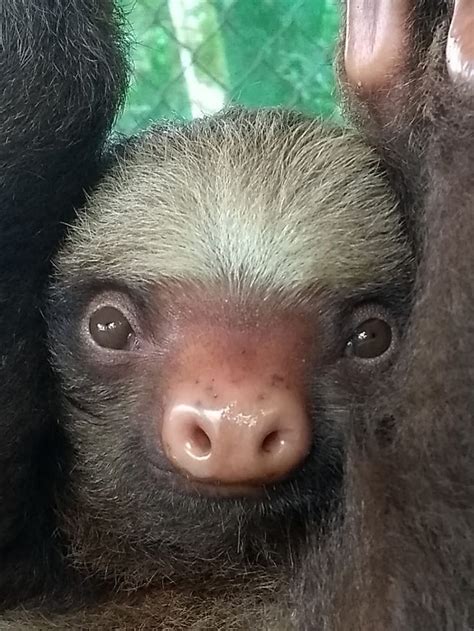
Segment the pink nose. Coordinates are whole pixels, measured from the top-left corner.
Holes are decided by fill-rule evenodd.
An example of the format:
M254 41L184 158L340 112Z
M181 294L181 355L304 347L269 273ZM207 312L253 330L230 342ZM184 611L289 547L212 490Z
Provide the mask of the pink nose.
M200 481L224 485L261 485L270 483L285 477L302 462L310 448L311 440L310 423L302 403L297 395L285 389L272 391L264 396L258 394L255 387L249 386L230 392L224 397L221 389L219 397L224 403L219 406L214 403L193 403L203 394L202 390L198 393L194 386L183 386L165 412L162 429L162 441L168 457L174 465L188 477Z

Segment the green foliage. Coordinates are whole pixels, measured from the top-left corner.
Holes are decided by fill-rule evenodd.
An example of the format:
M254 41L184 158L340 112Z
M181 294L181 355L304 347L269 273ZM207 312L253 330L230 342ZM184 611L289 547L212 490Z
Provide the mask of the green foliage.
M337 0L180 0L138 0L131 6L129 0L122 0L134 34L135 45L133 49L134 76L124 113L118 124L120 130L129 133L159 118L190 118L196 111L196 101L205 110L209 91L209 112L218 102L236 102L251 106L284 105L329 117L338 113L334 98L333 55L338 23ZM176 5L186 27L180 31L176 24ZM202 95L196 100L196 83L202 87ZM189 68L191 64L194 83L190 88ZM174 14L170 9L174 1Z
M170 118L175 117L177 113L186 118L190 117L189 101L183 80L177 44L173 36L173 28L166 2L157 3L153 9L151 2L139 0L131 6L128 0L122 2L133 34L132 49L133 75L125 109L118 125L118 130L129 133L147 125L150 121L164 117Z

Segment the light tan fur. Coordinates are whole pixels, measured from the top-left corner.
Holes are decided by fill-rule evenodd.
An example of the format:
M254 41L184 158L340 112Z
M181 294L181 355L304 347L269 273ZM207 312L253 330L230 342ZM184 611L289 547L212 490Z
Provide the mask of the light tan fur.
M103 181L73 229L56 265L62 278L95 276L117 278L130 283L174 279L207 283L227 280L236 291L256 289L271 293L280 292L301 295L314 286L344 289L386 282L398 275L409 260L409 250L402 239L395 199L380 172L379 161L374 152L350 131L331 130L316 121L277 110L252 113L237 110L233 116L197 121L186 126L160 127L147 133Z

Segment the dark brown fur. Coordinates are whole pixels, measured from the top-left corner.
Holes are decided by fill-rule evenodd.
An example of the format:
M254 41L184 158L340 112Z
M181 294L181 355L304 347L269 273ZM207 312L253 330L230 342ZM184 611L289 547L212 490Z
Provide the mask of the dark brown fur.
M409 72L396 73L385 87L389 94L356 95L345 85L353 115L363 130L382 145L405 199L416 200L415 214L409 217L422 245L414 309L401 358L386 383L382 383L375 413L362 413L364 432L361 445L359 432L354 433L346 469L347 497L345 527L334 535L333 544L320 550L316 541L312 565L306 565L302 602L307 606L299 628L338 631L419 630L467 631L474 626L474 436L472 425L474 409L474 247L474 99L468 89L453 86L446 72L444 53L447 26L444 3L418 3L414 16L419 20L434 12L435 19L422 24L429 34L431 24L439 24L432 41L423 33L406 64ZM382 444L376 428L387 415L393 419L395 438L389 445Z

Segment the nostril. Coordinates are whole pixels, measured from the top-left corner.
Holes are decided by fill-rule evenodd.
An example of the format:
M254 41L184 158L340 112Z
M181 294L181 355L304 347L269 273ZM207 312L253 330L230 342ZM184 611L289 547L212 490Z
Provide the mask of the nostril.
M210 455L212 448L211 440L207 434L199 425L194 424L189 430L189 434L188 439L185 444L185 448L189 455L193 456L195 458L204 458Z
M235 485L262 486L284 479L306 458L311 446L310 422L299 399L286 392L274 394L265 404L253 408L249 401L254 399L252 388L249 394L243 385L234 400L229 396L230 403L223 408L207 407L200 404L192 405L182 402L192 395L195 400L201 400L191 392L184 391L183 395L170 402L164 411L161 429L161 441L165 454L177 470L186 478L222 487Z
M272 431L265 437L261 445L261 451L268 453L274 453L280 449L283 446L284 442L282 435L280 431Z

